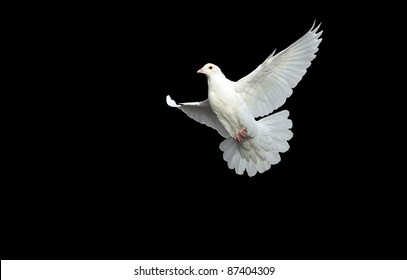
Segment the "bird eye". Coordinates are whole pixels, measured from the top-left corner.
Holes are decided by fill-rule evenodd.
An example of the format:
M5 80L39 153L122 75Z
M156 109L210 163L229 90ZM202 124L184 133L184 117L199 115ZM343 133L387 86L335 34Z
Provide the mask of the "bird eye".
M209 66L209 69L212 70L213 68L213 66Z

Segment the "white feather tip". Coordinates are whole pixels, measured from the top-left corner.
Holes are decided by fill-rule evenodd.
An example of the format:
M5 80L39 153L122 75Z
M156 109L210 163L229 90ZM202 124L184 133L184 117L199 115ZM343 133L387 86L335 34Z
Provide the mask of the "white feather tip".
M166 97L166 101L167 105L169 105L171 107L175 107L177 108L181 106L177 104L175 104L177 103L173 100L171 98L168 94Z

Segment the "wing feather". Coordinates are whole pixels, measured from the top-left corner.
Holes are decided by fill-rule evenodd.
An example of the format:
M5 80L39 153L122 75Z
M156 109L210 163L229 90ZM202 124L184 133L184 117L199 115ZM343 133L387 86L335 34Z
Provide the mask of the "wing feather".
M275 55L275 51L260 65L251 73L236 82L236 91L242 95L249 107L254 117L258 117L267 115L284 104L287 98L292 95L292 90L302 78L306 72L307 68L311 65L311 61L316 57L315 53L318 51L318 47L322 39L321 37L322 31L318 32L320 25L314 28L314 24L309 31L294 43L284 50Z
M167 104L171 107L179 108L191 118L200 123L208 126L217 130L223 137L227 138L230 137L222 125L209 105L208 99L201 102L196 102L182 103L178 104L167 94L166 100Z

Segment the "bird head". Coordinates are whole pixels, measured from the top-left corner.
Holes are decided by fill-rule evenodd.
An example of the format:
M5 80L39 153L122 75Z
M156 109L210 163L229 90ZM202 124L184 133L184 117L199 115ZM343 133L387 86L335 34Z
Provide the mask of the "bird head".
M206 63L202 68L197 71L197 73L201 73L207 75L205 76L210 76L214 74L221 73L221 71L219 67L211 63Z

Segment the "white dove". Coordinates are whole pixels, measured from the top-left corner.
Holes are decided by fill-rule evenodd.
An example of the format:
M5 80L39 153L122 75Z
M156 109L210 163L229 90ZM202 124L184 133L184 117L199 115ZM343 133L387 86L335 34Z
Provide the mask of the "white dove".
M219 67L210 62L197 71L206 75L208 83L208 98L201 102L192 102L176 104L168 94L166 100L169 106L179 108L190 117L199 122L215 129L226 139L220 145L220 149L224 152L223 157L230 169L234 169L237 174L242 175L246 169L248 176L254 176L257 172L261 173L269 169L273 164L277 164L281 159L279 153L286 152L289 148L288 140L292 138L293 134L290 129L292 125L292 120L288 119L289 113L286 109L258 120L254 118L266 116L284 104L285 100L292 94L292 90L299 82L315 57L321 40L322 30L317 34L320 24L314 29L315 21L312 28L304 35L289 47L275 55L275 51L260 65L252 72L236 82L227 79Z

